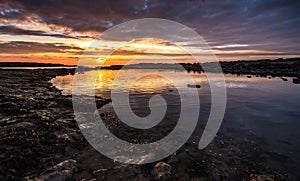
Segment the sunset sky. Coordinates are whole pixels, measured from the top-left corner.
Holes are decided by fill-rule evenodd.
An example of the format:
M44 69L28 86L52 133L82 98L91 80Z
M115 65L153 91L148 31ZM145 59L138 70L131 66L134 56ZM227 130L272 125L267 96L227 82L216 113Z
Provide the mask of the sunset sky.
M220 60L242 60L287 57L300 57L300 1L280 0L276 1L262 0L226 0L222 1L212 0L6 0L0 0L0 61L59 63L68 64L76 64L83 51L88 47L92 40L109 28L126 21L141 18L162 18L176 21L193 29L205 39ZM148 39L148 41L133 40L134 46L121 48L115 55L114 59L120 59L137 55L145 49L158 54L177 53L172 51L172 47L166 43L155 39ZM107 47L113 46L119 42L118 41L106 42ZM179 59L184 61L185 55L178 55ZM168 47L163 51L163 47Z

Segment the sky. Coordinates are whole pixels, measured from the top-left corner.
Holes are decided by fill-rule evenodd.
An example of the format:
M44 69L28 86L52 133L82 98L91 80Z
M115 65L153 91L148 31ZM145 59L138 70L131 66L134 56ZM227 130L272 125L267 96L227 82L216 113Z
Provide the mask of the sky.
M224 61L243 60L270 59L294 57L300 57L300 1L282 0L192 0L0 0L0 61L27 62L60 63L69 65L76 64L82 54L90 45L93 40L107 30L121 23L140 18L161 18L176 21L191 28L204 38L219 60ZM172 45L162 40L151 39L151 37L146 40L130 40L135 45L120 48L111 58L116 64L120 64L122 59L129 59L136 56L145 51L163 55L172 53L181 61L185 61L186 56L172 51ZM118 44L118 40L104 42L105 46L100 51L108 47L113 47Z

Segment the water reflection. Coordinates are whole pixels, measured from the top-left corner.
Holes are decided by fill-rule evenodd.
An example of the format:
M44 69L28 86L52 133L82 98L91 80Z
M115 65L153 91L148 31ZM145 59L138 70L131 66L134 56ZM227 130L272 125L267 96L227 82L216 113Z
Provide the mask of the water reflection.
M287 82L279 78L257 77L238 76L230 74L225 75L228 98L225 116L221 130L224 132L235 129L249 131L267 140L273 150L288 154L295 154L296 157L300 155L300 133L299 129L300 125L300 112L299 108L300 104L300 85L293 84L290 77ZM181 105L179 100L171 97L177 93L171 82L158 76L152 75L144 78L136 82L131 89L132 94L130 98L132 109L139 115L145 115L146 109L144 109L150 95L154 93L169 96L169 104L173 106L170 117L175 117L179 115L175 108ZM99 71L90 71L80 75L85 78L90 77L97 77L95 84L95 93L97 96L110 97L111 85L118 73L118 70L101 70ZM198 90L201 104L200 121L205 120L209 114L210 108L210 89L205 74L190 72L189 75L192 76L196 84L201 84L201 88ZM71 94L73 75L68 75L64 76L58 76L51 81L58 88L62 90L64 94ZM183 72L171 70L162 70L169 74L178 75L177 82L180 86L187 86L185 79L180 76ZM149 71L149 73L154 70L123 70L127 72L128 78ZM126 81L122 84L117 85L119 91L123 91L126 84ZM89 90L84 89L84 85L78 94L89 94Z
M166 91L170 91L169 87L172 87L172 82L165 78L155 75L155 71L154 73L153 70L122 70L126 71L128 76L124 78L125 81L117 85L117 88L120 92L125 90L127 84L126 80L130 80L132 78L137 77L142 74L148 73L152 75L145 76L141 79L137 81L133 86L132 84L131 91L134 93L149 93ZM94 71L89 71L82 74L77 74L77 76L87 79L86 85L94 84L90 81L94 81L96 77L96 82L94 83L95 87L95 95L109 98L112 84L119 71L117 70L92 70ZM73 75L68 75L66 76L58 76L51 81L58 89L63 90L64 94L72 94L72 85ZM182 88L187 86L186 80L182 77L187 72L179 71L163 70L168 74L176 76L178 85L179 83ZM202 84L204 85L208 83L204 74L194 73L189 73L194 79L195 84ZM84 84L79 86L83 86L80 92L77 92L77 94L85 94L90 95L90 91L84 88Z

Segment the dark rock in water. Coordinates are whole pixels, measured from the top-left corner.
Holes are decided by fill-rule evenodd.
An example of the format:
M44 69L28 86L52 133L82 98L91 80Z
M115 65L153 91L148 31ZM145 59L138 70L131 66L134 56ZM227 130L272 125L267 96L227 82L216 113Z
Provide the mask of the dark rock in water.
M288 79L286 78L282 77L280 78L284 81L288 81Z
M111 102L111 99L107 99L99 98L97 99L96 97L96 104L97 108L99 108L103 106L104 105L109 104L107 103Z
M169 89L169 92L173 92L174 90L173 89Z
M172 167L168 164L164 162L158 162L154 167L152 170L152 176L153 176L155 180L163 181L170 180L171 175L171 171Z
M300 78L294 78L293 81L294 84L300 84Z
M253 77L250 75L245 76L248 78L249 78Z
M201 88L201 85L197 84L187 84L187 87L192 88Z

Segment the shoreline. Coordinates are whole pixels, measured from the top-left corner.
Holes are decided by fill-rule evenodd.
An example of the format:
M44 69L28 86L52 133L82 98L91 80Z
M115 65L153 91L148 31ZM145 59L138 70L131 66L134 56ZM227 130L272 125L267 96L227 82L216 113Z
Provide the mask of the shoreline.
M295 82L300 82L300 58L288 58L286 59L280 58L272 60L271 59L259 60L250 60L228 61L222 61L218 62L222 68L222 72L226 74L247 75L266 77L268 76L275 77L290 77L295 78ZM125 65L114 65L99 67L101 66L94 67L90 67L71 65L56 64L46 63L36 63L32 62L28 63L18 62L0 62L0 71L4 67L8 68L11 67L18 68L16 67L24 68L28 67L35 68L45 68L50 67L55 69L55 67L64 68L72 68L76 69L76 72L83 72L91 70L107 69L108 70L119 70L123 68L128 69L172 69L176 70L177 66L173 64L163 63L146 63ZM179 63L186 71L203 72L201 65L204 65L208 67L214 66L215 62L209 62L205 63ZM211 70L212 74L215 70Z
M143 165L132 165L117 163L99 153L89 145L82 135L74 118L71 97L62 95L61 91L52 86L50 80L56 76L74 74L74 69L39 69L35 70L0 70L0 78L1 118L0 129L1 143L0 147L1 169L0 180L11 179L62 179L62 178L75 180L88 179L95 179L154 180L152 172L157 162ZM196 145L189 141L175 153L160 161L171 166L170 176L166 173L169 179L204 180L215 180L226 179L235 180L264 178L273 179L295 179L300 176L295 170L297 166L293 159L270 150L264 141L252 134L239 131L219 133L212 143L203 150L198 150ZM98 99L99 108L110 100ZM125 137L127 132L122 131Z

